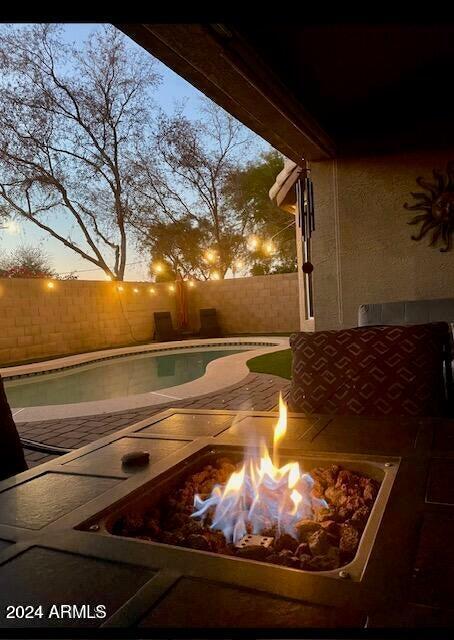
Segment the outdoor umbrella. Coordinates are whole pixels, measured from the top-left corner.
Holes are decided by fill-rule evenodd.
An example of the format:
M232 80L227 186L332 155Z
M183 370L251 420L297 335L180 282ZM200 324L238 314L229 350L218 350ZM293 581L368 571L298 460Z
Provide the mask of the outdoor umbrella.
M188 324L189 320L188 315L188 302L187 287L185 282L180 277L176 282L177 308L177 318L178 328L180 331L184 331L188 330Z

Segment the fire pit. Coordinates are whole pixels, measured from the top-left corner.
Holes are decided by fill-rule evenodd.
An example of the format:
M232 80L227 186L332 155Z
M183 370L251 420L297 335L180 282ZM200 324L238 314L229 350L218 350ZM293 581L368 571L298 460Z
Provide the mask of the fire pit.
M299 462L287 463L274 477L265 472L257 478L261 482L258 492L254 494L254 475L246 469L256 471L252 458L246 463L235 463L234 459L220 456L183 480L182 485L156 505L153 500L128 511L112 524L111 530L114 534L270 563L310 571L323 571L337 569L349 563L354 557L378 492L380 482L336 464L325 467L317 467L309 473L300 473ZM304 493L288 485L291 471L297 468L297 487L304 487ZM273 486L285 485L282 490L273 492ZM203 500L199 491L210 494Z
M0 577L3 588L3 606L39 603L45 609L57 601L106 606L108 619L101 623L110 628L154 628L158 636L164 627L180 628L355 628L448 623L451 587L449 564L439 552L443 531L449 531L448 489L450 475L449 454L444 460L440 448L430 450L439 426L445 429L445 421L410 419L290 415L285 436L285 408L281 406L281 420L276 413L174 408L149 417L0 486L0 536L10 543L0 554ZM4 616L3 625L23 626L23 620L9 621ZM76 626L101 622L73 620ZM50 580L39 580L43 566ZM268 451L259 440L264 437Z
M83 524L81 528L95 530L110 535L134 538L146 544L162 544L212 555L219 554L237 560L260 562L300 571L359 580L367 562L396 471L389 463L333 454L328 457L292 455L278 449L286 430L286 406L281 400L279 419L275 427L272 452L262 443L246 447L224 445L203 449L141 489L138 495L131 497L99 518Z

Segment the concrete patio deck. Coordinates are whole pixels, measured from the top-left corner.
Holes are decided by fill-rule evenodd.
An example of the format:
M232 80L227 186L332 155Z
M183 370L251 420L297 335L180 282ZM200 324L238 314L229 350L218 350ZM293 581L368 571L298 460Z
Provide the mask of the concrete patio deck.
M239 383L217 392L181 401L173 401L153 406L91 416L21 423L17 425L21 437L45 444L71 449L78 448L165 409L171 407L238 410L270 410L276 407L280 390L285 395L289 389L290 381L268 374L251 373ZM30 468L48 461L55 456L41 452L25 449L26 458Z

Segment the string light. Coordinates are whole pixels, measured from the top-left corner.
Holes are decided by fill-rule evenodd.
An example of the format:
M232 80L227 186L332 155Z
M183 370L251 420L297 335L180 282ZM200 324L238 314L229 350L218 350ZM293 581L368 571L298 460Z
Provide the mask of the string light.
M50 281L48 282L47 283L47 288L50 289L50 290L55 288L55 286L54 282Z
M112 281L112 276L111 276L107 274L105 276L107 281Z
M192 280L188 280L187 283L188 283L188 287L193 288L195 287L195 282Z
M207 250L205 254L205 259L208 263L212 263L216 261L216 253L212 250Z
M175 290L175 285L171 284L170 286L169 284L168 290L170 293L174 293L176 289Z
M133 290L133 292L137 294L138 292L139 294L139 290L136 286Z
M247 242L247 246L250 251L254 251L258 249L260 244L260 239L256 236L250 236Z
M122 292L124 291L124 287L120 285L121 286L117 286L117 290L118 292Z
M163 273L164 269L164 265L162 263L158 262L153 264L152 268L155 273L159 274Z
M276 247L274 243L273 244L273 239L295 224L295 220L292 220L289 224L282 228L269 239L264 241L259 237L255 235L250 235L247 240L247 247L249 251L257 251L261 245L263 252L267 255L271 255L276 252Z
M270 240L263 245L263 249L264 251L267 255L271 255L275 252L275 248L274 243Z
M219 272L216 271L212 273L211 276L213 280L220 280L220 276Z
M152 294L156 294L156 290L152 287L150 288L149 289L149 293Z

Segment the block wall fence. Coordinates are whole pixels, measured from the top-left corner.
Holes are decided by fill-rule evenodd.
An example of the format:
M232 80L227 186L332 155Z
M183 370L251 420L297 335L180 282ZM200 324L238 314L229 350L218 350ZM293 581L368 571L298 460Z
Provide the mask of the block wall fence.
M174 323L178 322L176 296L166 283L155 284L134 282L120 283L124 291L118 292L117 283L98 281L54 281L52 290L47 287L48 281L43 279L0 279L0 366L32 360L131 344L152 340L154 332L153 311L171 311ZM199 329L198 314L200 308L216 307L224 332L228 334L247 333L271 333L298 330L299 325L297 273L217 281L197 282L195 287L187 290L190 325L195 330Z

